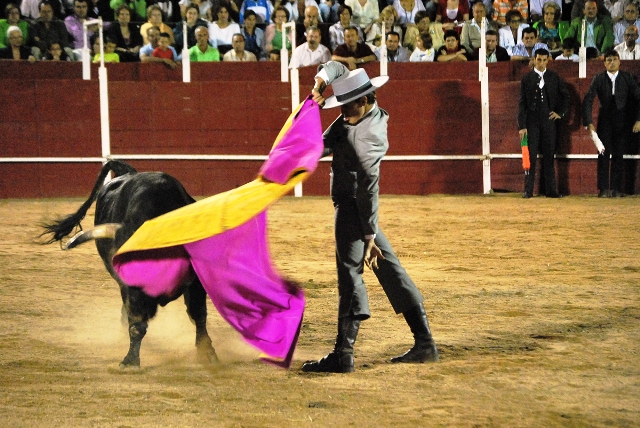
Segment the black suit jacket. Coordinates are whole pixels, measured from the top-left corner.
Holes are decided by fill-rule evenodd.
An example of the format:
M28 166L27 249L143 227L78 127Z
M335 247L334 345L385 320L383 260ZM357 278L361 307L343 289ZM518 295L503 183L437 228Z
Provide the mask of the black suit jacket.
M540 78L536 71L531 71L522 78L519 101L518 122L518 129L523 129L527 128L527 117L540 107L535 104L538 97ZM544 80L550 111L557 112L562 118L566 114L569 107L570 95L564 83L556 73L548 69L544 72Z
M615 99L617 110L621 111L620 118L630 117L626 113L628 109L633 108L634 115L636 121L640 120L640 89L635 79L631 73L625 71L619 70L615 82ZM595 76L584 98L582 105L582 111L583 125L586 126L593 123L592 113L593 102L597 94L599 100L601 109L606 108L610 105L613 96L611 80L606 71Z

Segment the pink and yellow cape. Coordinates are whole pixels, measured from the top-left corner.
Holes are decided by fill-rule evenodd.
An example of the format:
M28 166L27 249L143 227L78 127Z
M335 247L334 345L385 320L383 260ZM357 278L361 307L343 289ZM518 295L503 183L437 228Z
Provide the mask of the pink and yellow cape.
M150 296L174 296L179 285L195 273L222 317L241 334L245 341L262 351L261 357L266 361L284 367L290 366L300 330L305 304L303 291L295 284L280 277L273 267L268 250L266 224L266 211L269 205L288 193L315 170L323 149L322 132L318 105L307 98L290 116L276 139L268 158L255 180L243 186L205 199L145 222L117 252L113 260L114 267L119 276L130 286L142 288Z

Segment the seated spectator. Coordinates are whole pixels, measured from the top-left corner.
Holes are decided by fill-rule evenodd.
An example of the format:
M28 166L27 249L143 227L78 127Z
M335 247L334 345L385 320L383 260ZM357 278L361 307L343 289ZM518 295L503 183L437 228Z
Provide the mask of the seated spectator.
M486 6L480 1L475 3L472 8L473 18L469 21L464 22L461 32L461 44L473 50L480 47L481 43L481 29L482 19L486 17ZM487 19L486 24L486 30L492 29L489 21Z
M365 35L370 30L370 26L373 22L378 21L380 10L378 0L364 0L364 4L359 1L361 0L345 0L344 4L350 6L353 13L352 20L362 31ZM382 4L384 4L386 0L381 0Z
M186 19L187 9L189 5L194 5L198 8L199 16L198 16L201 20L206 21L208 12L211 8L211 2L208 0L180 0L179 4L180 8L181 16L184 20L185 17Z
M507 13L510 11L516 11L520 12L523 22L528 22L529 18L529 7L528 0L494 0L492 18L498 25L503 26L507 24Z
M139 51L143 44L143 40L140 34L140 30L138 26L130 22L131 16L131 12L128 6L124 4L116 9L117 22L110 25L106 33L116 44L115 52L118 54L121 62L139 62Z
M189 54L191 62L216 62L220 61L219 50L209 45L209 35L208 28L204 26L196 27L195 33L196 41L196 45L195 45L189 49Z
M416 47L412 53L410 58L410 62L433 62L435 55L435 49L433 48L433 44L432 39L430 34L426 32L420 34L420 36L416 42Z
M552 2L557 5L561 12L558 20L562 20L562 6L563 0L528 0L529 6L529 22L534 23L544 20L544 7L548 2Z
M393 3L393 7L396 12L397 16L397 20L396 22L400 25L415 24L415 16L417 12L421 11L425 11L425 7L422 0L395 0Z
M638 4L631 2L625 6L623 19L622 19L614 25L614 35L615 39L614 44L618 45L624 41L624 33L626 28L630 25L634 25L638 28L640 28L640 20L638 16Z
M244 16L244 25L241 32L245 39L245 49L254 54L258 60L265 59L266 55L265 39L265 35L264 31L256 26L257 22L257 18L255 12L249 9Z
M146 20L147 14L147 5L146 0L110 0L110 6L114 11L114 15L116 19L121 6L126 5L132 14L130 19L134 22L142 22Z
M352 12L351 8L347 5L340 5L337 10L339 21L331 26L329 29L330 41L330 47L332 51L339 45L344 43L344 28L355 25L351 22L352 16ZM363 41L362 33L360 28L357 26L359 34L359 42Z
M383 36L382 33L382 23L384 22L385 26L385 30L387 34L392 31L402 34L402 29L400 25L397 25L398 15L396 10L391 6L387 6L380 12L379 19L375 21L369 26L365 36L366 42L372 50L382 45Z
M196 44L195 31L198 26L208 26L208 22L200 18L198 6L193 3L186 7L185 14L185 20L187 27L187 47L188 49L192 47ZM175 39L175 45L178 50L184 49L184 25L182 21L181 23L176 24L174 33Z
M252 53L246 50L245 49L245 41L244 36L240 33L238 33L233 36L232 41L232 45L233 49L227 52L223 57L223 61L242 62L257 61L256 56Z
M157 26L161 32L169 34L170 38L170 44L174 44L175 40L173 31L170 26L163 22L163 12L160 6L153 4L147 8L147 14L148 22L144 23L140 28L140 32L143 38L143 43L145 44L149 43L147 36L147 29L153 26Z
M229 14L228 20L231 22L239 22L239 7L235 0L211 0L211 7L207 14L207 21L214 22L217 18L217 14L216 12L220 7L225 6Z
M532 60L534 57L534 52L539 49L543 49L549 52L549 49L546 44L538 42L537 31L534 27L528 27L523 30L522 42L514 47L512 51L511 60Z
M52 42L49 47L47 53L44 55L43 60L54 61L71 61L71 59L62 47L60 43L56 42Z
M498 45L498 35L497 31L493 30L487 30L485 34L486 60L487 63L493 63L503 61L509 61L510 57L506 50L502 47ZM479 60L480 48L475 48L472 54L471 59L475 60Z
M426 11L421 11L416 14L415 19L416 25L407 25L403 46L407 47L410 50L414 49L421 33L426 32L431 36L434 49L444 45L444 31L442 27L442 23L436 22L431 22L431 19L429 15Z
M35 62L36 58L31 54L31 49L23 45L23 39L22 30L17 26L10 26L7 31L8 46L0 49L0 59L19 60L27 60L30 62Z
M147 27L147 39L150 41L140 49L140 59L142 63L153 62L162 62L172 68L176 68L178 65L176 60L152 56L155 49L159 47L160 35L160 29L156 26ZM180 58L175 51L173 47L169 46L169 50L173 50L173 58Z
M444 31L454 29L469 20L469 4L468 0L439 0L436 15L436 21L442 23Z
M262 24L266 24L270 23L270 17L273 12L273 6L270 0L243 0L242 4L239 11L239 22L241 25L244 24L244 16L247 11L251 10L256 14L258 23Z
M325 63L331 60L331 53L327 47L321 44L321 37L320 30L316 27L311 27L307 29L307 41L296 48L293 53L290 64L290 68L296 68Z
M562 49L563 53L555 58L557 60L567 60L575 62L579 62L579 55L575 54L576 43L575 39L571 37L566 37L563 41L562 45Z
M390 62L408 62L409 60L410 54L404 47L400 46L400 37L398 33L393 31L387 33L385 41L385 47L378 47L374 52L379 61L383 52L386 53L387 61Z
M265 42L266 50L270 52L274 50L278 50L282 49L283 45L282 25L289 21L289 13L287 9L281 5L275 8L272 17L273 24L268 25L265 31ZM286 44L286 49L291 50L293 40L291 32L287 31Z
M609 16L599 14L596 0L586 0L584 4L583 16L572 20L566 35L568 37L574 37L577 41L582 41L582 30L583 18L586 23L585 30L585 47L595 47L601 53L613 47L615 39L611 19Z
M88 0L88 5L87 18L92 19L96 19L100 17L104 20L102 21L110 22L114 21L114 15L113 10L110 6L109 0Z
M640 59L640 46L636 43L639 35L638 32L638 28L634 25L629 25L626 29L624 35L625 41L619 44L615 47L615 51L617 51L621 60L636 60Z
M547 1L543 7L543 20L534 23L533 27L537 29L540 42L547 44L553 57L558 56L562 49L561 44L569 26L567 22L560 22L561 10L560 6L553 1Z
M304 10L304 17L302 23L296 23L296 46L306 43L306 39L307 31L310 27L318 27L320 20L320 14L319 9L317 5L307 5ZM330 44L330 40L324 40L324 39L320 42L328 48L329 48Z
M158 45L152 52L152 57L156 58L165 59L176 61L177 57L177 53L171 45L171 36L167 33L161 32L159 36Z
M270 51L268 60L271 61L280 61L281 59L280 54L280 50L273 49L275 50Z
M73 61L74 56L69 44L69 36L64 22L54 17L52 5L47 1L40 2L40 18L33 22L30 28L30 44L33 46L32 51L36 59L40 59L47 51L52 42L58 42L62 48Z
M23 0L15 2L19 5L22 16L29 21L34 21L40 17L40 6L41 0ZM52 6L54 15L57 19L62 20L68 15L73 14L73 0L62 0L48 0ZM70 3L69 11L66 13L63 7L63 3Z
M506 13L506 19L507 25L503 27L499 30L499 45L506 49L510 56L512 55L513 49L516 45L522 43L522 33L524 29L529 27L529 25L523 22L522 14L517 10L511 10Z
M104 52L104 63L119 63L120 59L118 55L115 51L117 46L115 40L108 36L104 37L104 44L103 48ZM98 49L94 51L93 63L100 63L101 61L100 49L98 40Z
M357 28L353 26L345 27L344 34L345 43L336 48L332 56L332 60L341 62L351 70L355 70L358 66L373 61L377 59L375 55L367 44L358 42L359 37Z
M435 56L435 60L441 62L448 62L467 61L470 53L465 47L460 45L459 33L455 30L446 30L444 36L445 44L436 50Z
M71 37L71 45L74 51L75 59L80 60L82 56L82 50L84 47L84 37L83 22L87 19L88 5L87 0L74 0L74 14L66 17L64 22L68 33ZM97 25L92 25L87 28L87 39L90 39L98 29Z
M5 8L5 13L6 19L0 19L0 48L4 48L8 46L7 32L9 27L14 26L19 27L22 32L23 38L23 44L27 46L28 40L28 31L29 25L26 20L21 19L20 10L18 6L10 2Z
M232 43L233 35L241 32L240 26L236 23L230 20L229 10L228 10L227 6L221 5L216 12L217 20L209 24L209 28L210 40L212 40L213 44L219 51L222 56L228 51L232 49Z

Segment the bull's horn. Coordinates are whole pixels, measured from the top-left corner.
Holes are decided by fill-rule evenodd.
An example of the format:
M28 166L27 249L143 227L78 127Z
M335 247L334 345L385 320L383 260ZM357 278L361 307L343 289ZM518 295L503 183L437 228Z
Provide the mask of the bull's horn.
M65 250L71 249L91 240L100 239L114 239L117 231L123 225L116 223L105 223L88 230L79 232L69 240L65 246Z

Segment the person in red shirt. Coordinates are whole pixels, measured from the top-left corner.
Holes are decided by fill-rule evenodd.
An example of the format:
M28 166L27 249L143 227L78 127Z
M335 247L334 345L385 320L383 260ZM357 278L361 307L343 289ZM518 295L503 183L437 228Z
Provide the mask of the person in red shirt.
M155 48L152 54L153 57L161 58L170 60L175 61L175 59L172 48L170 50L171 39L170 35L165 32L161 32L157 48Z

